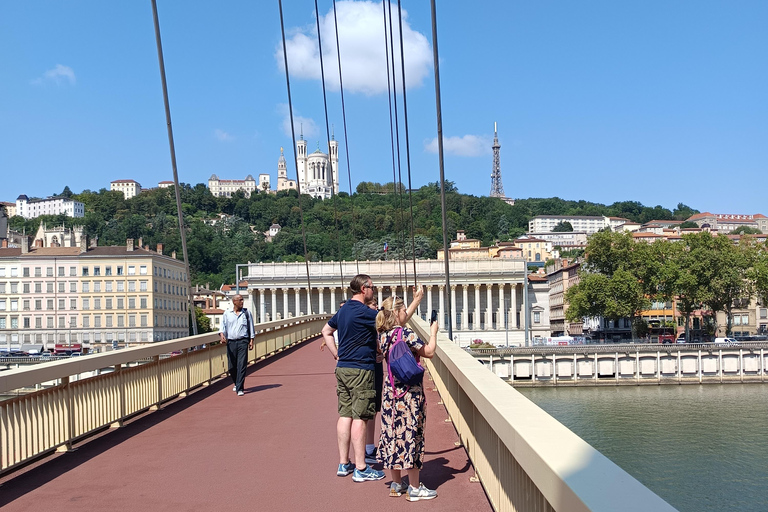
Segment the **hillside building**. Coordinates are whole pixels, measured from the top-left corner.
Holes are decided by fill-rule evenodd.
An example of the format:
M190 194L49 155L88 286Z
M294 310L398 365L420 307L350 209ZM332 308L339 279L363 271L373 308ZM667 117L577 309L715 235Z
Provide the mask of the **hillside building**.
M34 199L30 200L27 196L22 194L16 199L16 215L29 219L36 218L42 215L58 215L63 214L70 217L84 217L84 204L81 202L58 196L41 199Z
M213 174L208 181L208 187L212 195L216 197L230 197L238 191L242 190L246 197L250 197L252 193L257 192L257 182L250 173L244 180L230 179L219 179L217 175Z
M122 179L110 182L110 191L117 191L123 193L125 199L129 199L141 193L142 189L141 184L131 179Z

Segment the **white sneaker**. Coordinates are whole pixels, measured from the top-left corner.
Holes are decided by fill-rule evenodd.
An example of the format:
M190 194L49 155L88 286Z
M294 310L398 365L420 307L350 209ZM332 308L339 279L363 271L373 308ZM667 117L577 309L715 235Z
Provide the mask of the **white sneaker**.
M436 491L427 489L422 482L418 488L415 488L410 485L408 486L408 490L405 498L409 501L413 501L426 500L433 499L437 497Z
M237 396L243 396L244 394L244 392L243 391L239 391L238 393L237 391Z
M234 385L232 389L234 391L232 392L236 392L237 391L237 387L235 386Z

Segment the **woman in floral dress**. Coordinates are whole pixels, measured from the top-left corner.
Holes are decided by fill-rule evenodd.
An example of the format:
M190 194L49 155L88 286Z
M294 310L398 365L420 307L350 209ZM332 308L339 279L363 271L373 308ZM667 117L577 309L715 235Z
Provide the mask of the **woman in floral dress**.
M436 321L431 326L431 335L426 343L417 336L415 332L405 326L410 316L402 299L398 297L389 297L383 301L381 310L377 317L377 329L379 333L379 346L385 357L385 365L381 414L381 432L378 449L378 458L391 475L390 496L399 496L405 493L408 500L413 501L436 498L437 493L427 488L420 482L420 470L423 464L424 450L424 432L426 416L426 407L425 396L421 385L407 386L394 379L394 386L387 369L389 350L397 339L398 331L402 330L402 338L417 358L421 357L432 358L435 351L438 326ZM423 294L415 294L414 301L408 308L414 310ZM402 471L407 471L409 484L407 490L402 482Z

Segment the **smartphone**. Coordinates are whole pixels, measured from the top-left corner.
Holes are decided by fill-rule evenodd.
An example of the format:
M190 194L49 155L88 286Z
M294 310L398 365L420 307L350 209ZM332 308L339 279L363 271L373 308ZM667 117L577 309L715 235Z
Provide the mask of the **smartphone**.
M437 318L437 314L438 314L436 310L432 310L430 321L430 325L435 322L436 322Z

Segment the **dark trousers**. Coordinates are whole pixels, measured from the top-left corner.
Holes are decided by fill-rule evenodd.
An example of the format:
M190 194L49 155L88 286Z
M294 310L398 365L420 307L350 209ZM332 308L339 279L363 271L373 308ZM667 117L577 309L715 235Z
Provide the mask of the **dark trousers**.
M228 367L230 375L236 387L236 391L243 391L246 371L249 340L245 338L238 340L231 340L227 341L227 347Z

